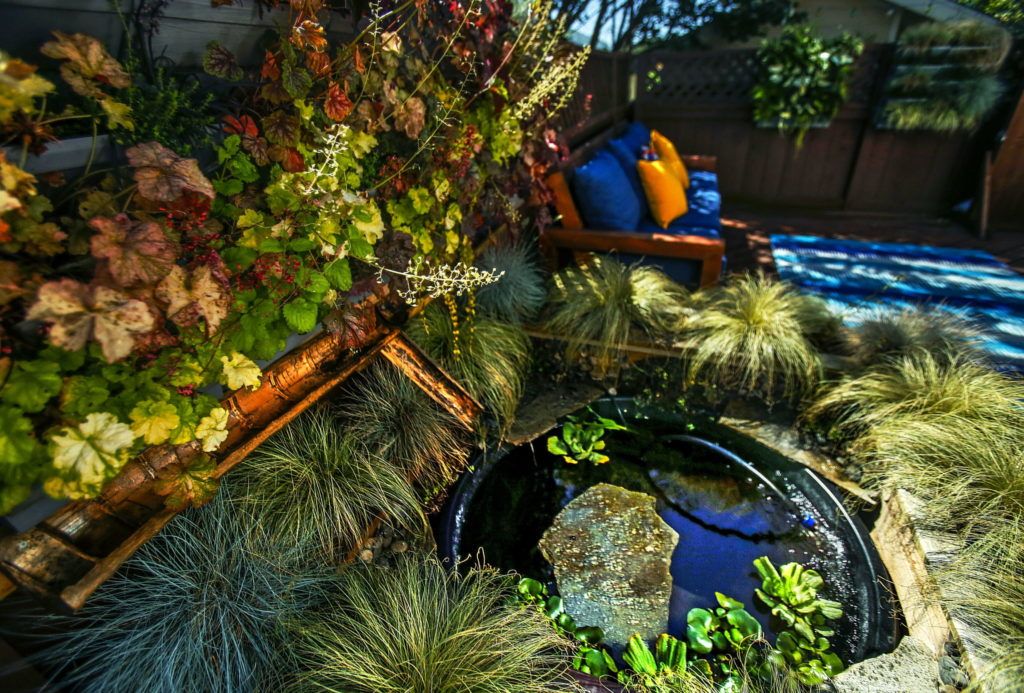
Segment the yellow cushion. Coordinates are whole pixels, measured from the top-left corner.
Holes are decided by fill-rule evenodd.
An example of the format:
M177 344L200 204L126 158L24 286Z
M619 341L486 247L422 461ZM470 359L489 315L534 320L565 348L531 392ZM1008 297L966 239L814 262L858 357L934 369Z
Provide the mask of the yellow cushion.
M685 214L688 208L685 191L681 182L667 162L662 160L652 161L641 160L637 162L638 173L645 192L652 217L661 227L667 229L673 220Z
M545 183L553 196L553 200L556 211L561 218L562 226L565 230L581 230L583 226L582 220L572 196L563 173L555 172L546 178Z
M673 172L685 188L689 188L689 180L688 173L684 164L673 143L666 137L656 130L652 132L652 144L659 158L667 163Z

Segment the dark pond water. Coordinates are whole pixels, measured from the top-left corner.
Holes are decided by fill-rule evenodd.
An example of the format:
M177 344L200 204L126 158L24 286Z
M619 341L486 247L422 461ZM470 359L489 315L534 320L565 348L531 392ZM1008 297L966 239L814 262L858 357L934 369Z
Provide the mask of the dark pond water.
M607 433L609 463L600 466L568 464L545 450L544 439L480 461L476 474L466 478L449 502L447 536L440 538L442 550L465 557L483 553L488 564L544 580L555 586L553 568L538 551L537 542L562 508L590 487L603 481L654 496L659 514L681 537L672 558L673 592L670 607L669 633L684 634L688 609L714 605L716 590L744 602L773 641L777 623L753 595L760 582L751 562L765 554L778 566L795 560L820 571L826 582L825 597L842 601L846 612L838 625L833 648L848 662L891 648L893 629L890 603L878 583L876 560L863 528L840 507L833 491L804 468L777 456L762 455L755 466L722 446L721 428L694 436L681 425L632 420L629 431Z

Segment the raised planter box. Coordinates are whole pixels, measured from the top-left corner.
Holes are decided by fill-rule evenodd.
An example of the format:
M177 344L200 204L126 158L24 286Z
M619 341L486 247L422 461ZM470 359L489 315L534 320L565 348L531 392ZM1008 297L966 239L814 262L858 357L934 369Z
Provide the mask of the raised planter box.
M32 174L43 174L58 171L74 171L82 169L87 165L91 156L93 165L105 164L115 160L115 146L108 135L104 134L94 138L90 135L65 139L49 143L41 155L28 155L24 169ZM4 148L8 161L19 162L21 155L20 148L11 146Z
M282 9L260 13L254 2L248 1L241 5L231 4L221 7L212 7L210 0L175 0L167 5L157 33L153 38L154 57L164 57L183 67L199 67L207 44L214 39L234 52L243 65L256 65L262 57L261 41L266 33L289 21L288 3L282 3ZM99 38L115 56L122 54L124 40L122 24L109 0L6 0L0 8L0 44L6 52L31 62L39 58L39 47L50 38L52 30L86 33ZM355 36L350 20L333 12L325 27L331 38L341 40ZM122 11L129 19L137 0L118 0Z

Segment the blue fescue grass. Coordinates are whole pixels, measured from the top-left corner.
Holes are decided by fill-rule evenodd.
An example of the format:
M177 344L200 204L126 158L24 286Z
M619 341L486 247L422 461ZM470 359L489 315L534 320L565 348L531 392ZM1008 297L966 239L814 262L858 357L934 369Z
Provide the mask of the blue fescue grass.
M476 265L484 271L498 271L502 275L498 281L478 289L476 296L477 305L481 314L502 322L521 324L535 318L546 301L547 289L544 274L538 264L535 251L523 241L501 245L494 245L485 250Z
M285 625L322 603L336 577L322 569L285 570L278 559L287 549L272 546L260 528L259 518L248 516L234 503L229 490L222 489L221 494L206 507L185 511L135 554L125 567L102 586L76 617L49 617L61 625L70 625L72 629L40 655L40 661L54 670L53 683L75 690L109 693L280 690L298 667L287 646L288 632Z

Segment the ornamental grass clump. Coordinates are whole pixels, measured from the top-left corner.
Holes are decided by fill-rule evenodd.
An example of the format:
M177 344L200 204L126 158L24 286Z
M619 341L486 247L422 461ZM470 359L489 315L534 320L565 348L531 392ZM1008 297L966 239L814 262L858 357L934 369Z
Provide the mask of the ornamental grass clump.
M476 293L477 308L481 314L499 321L516 324L532 321L543 306L547 296L544 274L537 262L535 251L523 242L519 242L502 245L493 245L484 252L477 263L478 268L500 275L497 282L480 287Z
M927 352L919 352L889 360L856 377L846 379L827 390L809 406L804 415L807 421L828 425L842 439L851 441L854 452L863 457L887 446L889 439L902 439L904 428L913 429L922 424L953 416L970 422L992 432L993 437L1012 436L1024 425L1024 382L1007 377L962 356L941 360Z
M185 511L140 550L99 589L76 616L47 616L47 622L65 631L51 645L39 653L39 665L51 671L53 684L75 690L100 693L134 693L138 691L206 691L216 693L249 690L282 690L289 674L298 668L287 644L289 635L284 623L298 619L323 602L335 577L325 568L286 572L277 563L279 552L262 530L258 517L249 516L231 497L227 487L208 506Z
M610 257L594 257L585 267L570 267L554 275L544 327L565 342L568 356L575 358L585 352L596 357L600 363L608 364L622 352L632 339L656 339L671 336L684 324L691 312L688 291L657 269L638 265L626 265Z
M533 692L574 689L567 676L569 661L568 642L562 639L544 614L516 602L514 580L490 568L473 568L462 574L443 565L434 557L408 556L390 567L354 566L345 571L330 609L323 610L319 621L299 628L298 654L307 664L307 673L300 683L303 688L368 693L471 691L478 693Z
M266 441L249 456L230 481L238 489L239 501L259 521L275 544L307 548L310 557L331 560L342 556L362 539L370 524L382 510L394 526L412 530L422 528L425 522L418 494L401 465L376 455L360 440L360 431L344 431L342 422L325 406L319 405L302 415Z
M937 360L947 362L959 356L977 356L978 334L967 321L960 317L941 310L927 310L918 308L894 312L881 312L865 319L846 334L846 346L851 356L858 365L865 367L880 363L884 359L908 355L921 351L929 353Z
M389 363L377 363L358 380L358 386L340 402L339 412L350 430L354 432L372 455L398 467L421 488L431 490L449 484L464 468L467 457L466 442L461 435L459 424L453 416L439 407L410 379Z
M807 394L819 381L821 374L820 356L812 341L834 327L835 319L821 300L801 293L788 285L760 275L749 274L732 281L726 286L711 290L703 299L703 304L686 326L684 334L689 353L687 359L687 381L730 391L758 396L771 403L778 398L795 399Z
M511 423L524 390L526 374L531 361L531 342L521 327L470 314L459 317L459 311L444 307L436 302L429 305L407 328L408 335L434 359L490 412L503 428Z

